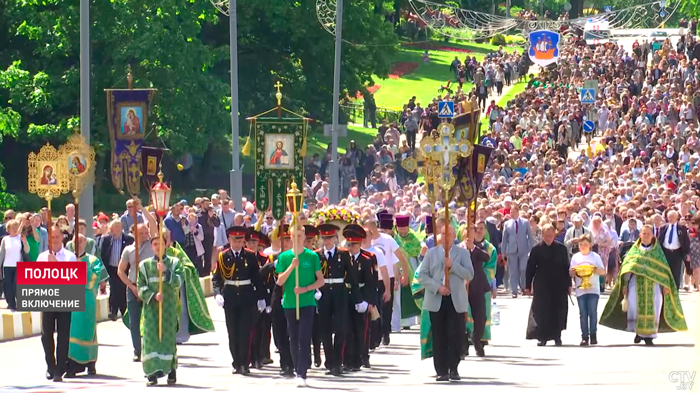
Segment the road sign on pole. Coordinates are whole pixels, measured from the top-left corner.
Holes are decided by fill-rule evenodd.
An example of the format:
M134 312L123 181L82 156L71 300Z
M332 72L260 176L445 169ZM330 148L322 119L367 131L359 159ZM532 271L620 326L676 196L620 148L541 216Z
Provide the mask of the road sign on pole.
M450 118L454 117L454 102L452 101L440 101L438 107L438 117L441 118Z
M596 98L595 91L592 89L587 89L583 88L585 89L581 89L581 95L580 100L582 104L594 104L595 102L595 96Z
M612 6L605 6L604 9L605 12L608 13L612 12Z
M584 132L588 133L593 132L593 131L595 128L595 124L594 122L590 120L586 120L583 124L583 128Z

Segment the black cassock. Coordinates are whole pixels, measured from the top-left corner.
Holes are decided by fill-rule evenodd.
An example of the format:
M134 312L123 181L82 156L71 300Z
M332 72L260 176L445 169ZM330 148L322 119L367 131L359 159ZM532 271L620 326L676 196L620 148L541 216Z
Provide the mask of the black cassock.
M550 245L542 242L532 248L527 264L526 275L526 289L533 289L533 298L527 326L526 339L535 339L542 341L560 339L561 331L566 329L568 309L568 296L572 281L569 275L569 259L567 247L561 243L555 241Z

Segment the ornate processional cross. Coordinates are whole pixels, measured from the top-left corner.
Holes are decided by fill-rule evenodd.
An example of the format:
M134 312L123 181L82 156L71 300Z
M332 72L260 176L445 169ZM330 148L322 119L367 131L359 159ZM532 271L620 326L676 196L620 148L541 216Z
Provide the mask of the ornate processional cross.
M470 156L473 151L473 146L470 141L463 139L457 140L454 135L455 130L453 125L448 123L444 123L440 125L440 137L436 140L427 139L425 144L421 142L421 148L424 156L442 164L442 170L436 175L437 185L445 191L449 190L455 185L456 179L453 173L453 168L456 167L460 158Z

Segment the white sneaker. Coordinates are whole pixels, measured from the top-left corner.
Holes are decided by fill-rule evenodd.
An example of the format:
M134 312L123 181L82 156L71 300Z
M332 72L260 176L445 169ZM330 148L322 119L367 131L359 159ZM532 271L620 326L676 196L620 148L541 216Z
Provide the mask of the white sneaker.
M299 377L297 377L296 380L297 384L296 382L297 387L307 387L306 379Z

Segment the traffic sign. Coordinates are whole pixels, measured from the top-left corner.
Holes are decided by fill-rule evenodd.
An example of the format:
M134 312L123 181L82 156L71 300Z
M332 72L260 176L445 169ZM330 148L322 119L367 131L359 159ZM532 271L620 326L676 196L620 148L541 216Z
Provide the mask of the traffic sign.
M347 125L338 125L337 132L338 130L338 136L341 137L346 137L347 135ZM328 137L332 136L332 124L325 124L324 127L324 136Z
M438 107L438 117L441 118L450 118L454 117L454 102L452 101L440 101Z
M663 11L662 11L659 13L660 17L665 17L666 13Z
M608 13L612 12L612 7L610 6L605 6L604 9L605 12Z
M581 89L581 93L580 100L582 104L594 104L595 102L595 96L596 98L595 91L592 89L587 89L583 88L585 89Z
M594 122L590 120L586 120L583 124L583 128L584 132L588 133L593 132L593 131L595 128L595 124Z

